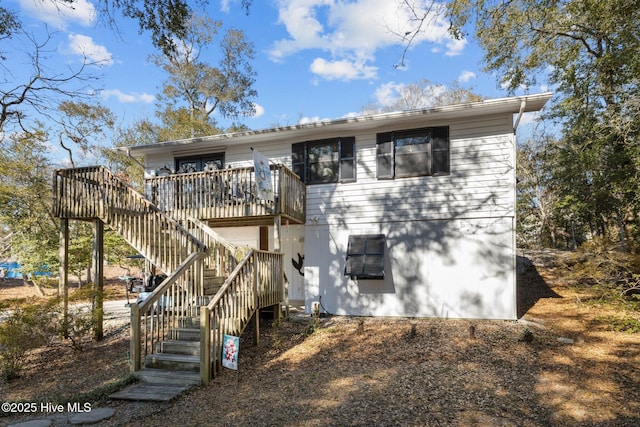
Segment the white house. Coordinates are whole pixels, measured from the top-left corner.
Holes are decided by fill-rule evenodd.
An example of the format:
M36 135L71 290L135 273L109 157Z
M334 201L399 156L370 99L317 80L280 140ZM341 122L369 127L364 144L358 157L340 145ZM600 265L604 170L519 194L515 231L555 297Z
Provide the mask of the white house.
M190 173L210 169L233 169L253 166L253 148L276 164L282 164L300 176L306 187L305 214L302 221L265 222L249 212L243 221L217 221L214 214L206 218L217 232L233 243L284 252L290 300L304 300L308 312L316 303L329 313L342 315L504 319L516 319L515 172L515 132L523 113L539 111L552 96L546 93L418 110L341 119L331 121L128 147L130 155L143 160L149 184L165 173ZM162 188L148 184L149 199L154 201ZM185 194L192 188L183 184L179 191Z

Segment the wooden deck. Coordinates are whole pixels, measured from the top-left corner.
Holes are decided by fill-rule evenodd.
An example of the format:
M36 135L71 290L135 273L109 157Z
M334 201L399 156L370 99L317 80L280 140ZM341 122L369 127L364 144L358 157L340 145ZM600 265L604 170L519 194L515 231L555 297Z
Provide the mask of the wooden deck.
M178 174L150 178L145 180L145 196L162 211L176 217L190 216L214 226L241 225L266 225L273 224L273 218L279 216L290 223L301 224L305 222L306 189L304 183L289 169L283 165L272 165L270 169L272 194L271 199L259 193L253 167L217 170L213 171Z

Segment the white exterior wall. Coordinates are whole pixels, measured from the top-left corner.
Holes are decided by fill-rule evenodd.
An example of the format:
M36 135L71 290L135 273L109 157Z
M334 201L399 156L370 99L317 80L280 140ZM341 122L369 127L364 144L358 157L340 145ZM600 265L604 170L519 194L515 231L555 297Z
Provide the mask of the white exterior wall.
M320 299L324 308L331 313L346 315L516 319L515 238L515 139L512 113L489 116L477 116L461 121L430 121L410 127L450 126L450 176L420 177L376 180L376 133L404 129L392 125L354 134L327 129L312 137L300 138L291 133L263 144L251 144L272 161L291 166L291 144L305 140L347 136L356 136L357 182L307 186L307 226L283 234L285 252L291 299L305 299L307 311ZM343 275L349 234L386 234L387 246L384 280L353 280ZM180 148L160 154L149 154L146 158L147 173L166 165L173 168L173 158L225 151L225 165L235 167L253 165L249 145L217 142L210 147L191 151ZM304 257L304 277L292 267L292 259L298 260L298 253Z
M434 125L450 125L450 176L404 178L392 180L376 180L376 133L356 135L357 159L357 182L333 185L313 185L307 187L307 223L305 237L305 265L310 273L306 299L307 310L318 300L329 313L344 315L516 319L515 248L515 153L512 115L504 114L500 116ZM349 234L386 234L385 280L352 280L344 275L347 244Z

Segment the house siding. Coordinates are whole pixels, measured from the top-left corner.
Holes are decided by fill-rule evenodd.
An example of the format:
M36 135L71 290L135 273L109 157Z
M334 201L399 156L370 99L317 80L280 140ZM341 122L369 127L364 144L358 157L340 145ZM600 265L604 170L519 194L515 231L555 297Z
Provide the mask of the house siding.
M305 275L310 282L307 287L306 307L320 301L324 309L333 314L348 315L512 319L516 318L514 222L515 208L515 140L512 114L505 114L461 122L437 123L450 126L450 175L380 180L376 178L376 133L356 135L357 159L357 182L307 186L307 223L305 237ZM384 280L354 280L344 275L348 235L353 234L374 234L383 233L388 237Z
M437 121L425 119L424 126L449 126L450 144L450 175L414 177L384 180L376 178L376 133L404 129L386 126L353 134L331 131L319 133L317 139L352 136L356 137L357 169L355 182L307 186L307 224L291 237L297 245L283 245L287 263L299 253L304 257L304 271L287 272L299 282L292 289L293 298L303 297L308 312L315 302L331 313L344 315L516 319L515 248L515 136L513 132L513 113L504 113L461 120ZM343 274L349 234L379 234L386 234L387 245L384 280L353 280ZM291 167L291 144L314 138L298 138L294 135L266 143L251 145L271 160ZM223 150L213 145L208 152L225 151L225 165L233 167L252 165L250 147L246 144L235 144L228 141ZM172 169L174 157L207 153L204 148L197 153L177 150L171 153L147 155L146 163L148 173L168 164ZM304 294L300 291L304 282Z

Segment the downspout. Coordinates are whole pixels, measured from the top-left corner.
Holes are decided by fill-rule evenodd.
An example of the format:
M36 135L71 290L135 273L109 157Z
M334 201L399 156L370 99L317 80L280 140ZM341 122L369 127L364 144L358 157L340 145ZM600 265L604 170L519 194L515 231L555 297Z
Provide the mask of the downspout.
M144 170L145 170L145 167L141 162L131 155L130 148L127 148L126 151L128 157L132 160Z
M517 210L515 205L517 202L517 191L516 187L517 183L517 177L514 177L513 195L514 199L514 212L511 220L512 222L512 273L514 290L513 295L514 313L514 319L518 319L519 314L518 309L518 301L517 276L517 238L516 236L517 220L516 214ZM513 160L514 170L516 167L517 155L516 150L517 152L516 132L525 109L526 105L526 98L521 101L519 112L513 127L513 141L514 145L513 156Z
M514 125L513 129L514 135L516 132L518 127L526 106L526 99L521 101L519 112Z

